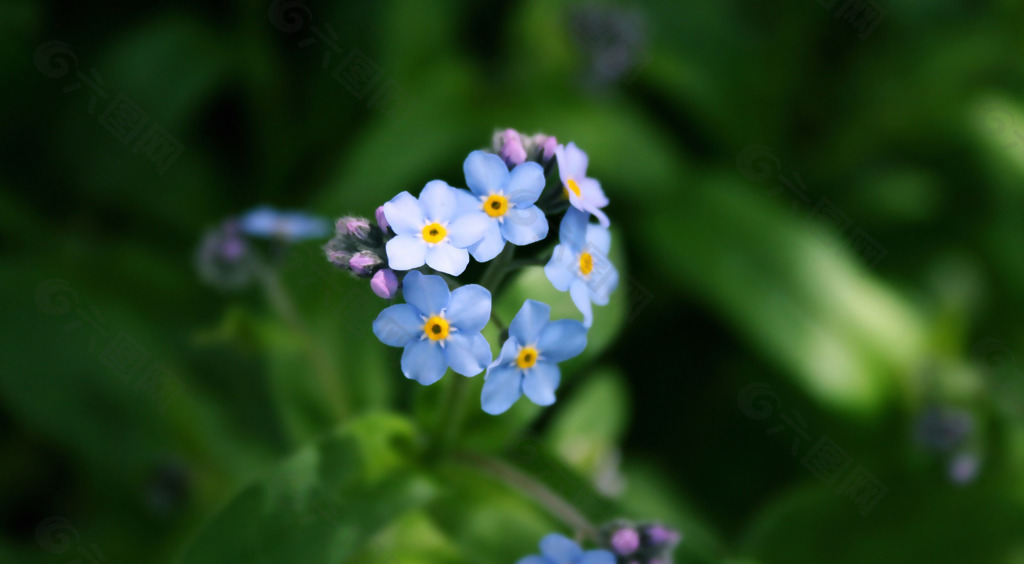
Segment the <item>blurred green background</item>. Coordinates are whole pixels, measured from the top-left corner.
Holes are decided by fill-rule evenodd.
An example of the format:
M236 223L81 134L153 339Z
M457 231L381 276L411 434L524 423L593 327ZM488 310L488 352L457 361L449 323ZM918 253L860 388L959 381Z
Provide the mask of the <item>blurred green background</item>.
M362 283L328 267L314 241L291 249L280 263L282 287L295 300L298 323L278 315L257 286L226 293L201 284L192 257L206 228L264 202L325 216L366 214L401 190L416 192L431 178L462 186L461 161L501 127L547 133L582 146L610 198L616 260L624 280L612 305L600 311L585 357L569 364L556 406L543 412L522 400L503 418L469 415L466 447L508 457L575 501L591 518L660 519L684 532L676 562L792 563L849 562L1024 562L1024 166L1024 3L1018 1L914 0L590 4L526 0L491 3L394 0L386 2L212 1L130 3L6 0L0 8L0 124L0 278L4 333L0 374L0 562L513 562L549 531L571 532L534 502L458 464L422 457L420 423L431 427L445 390L404 381L394 352L373 339L369 323L383 305ZM347 387L355 416L342 426L322 409L313 354ZM928 408L965 413L972 425L955 443L934 447L920 432ZM507 303L548 291L545 279L530 271L511 287Z

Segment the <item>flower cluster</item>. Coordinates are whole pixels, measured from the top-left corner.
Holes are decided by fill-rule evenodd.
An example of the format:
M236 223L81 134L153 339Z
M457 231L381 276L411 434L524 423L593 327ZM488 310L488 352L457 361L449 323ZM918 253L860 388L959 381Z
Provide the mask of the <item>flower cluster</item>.
M510 129L495 133L492 151L475 150L463 162L465 188L457 188L442 180L429 181L416 196L405 190L378 208L375 226L363 218L345 217L338 220L335 237L323 248L329 262L360 277L370 278L372 291L389 300L402 295L405 302L384 309L373 323L374 334L386 345L402 348L401 370L406 377L427 386L441 379L449 368L467 378L486 372L480 403L483 411L495 415L505 412L523 395L540 406L552 405L561 379L559 363L579 355L586 348L588 331L593 323L592 304L605 305L618 282L618 273L607 257L611 241L608 218L602 209L609 204L598 181L587 176L588 156L573 143L561 146L552 135L525 135ZM497 291L504 276L510 273L517 247L538 246L525 252L531 261L544 266L546 276L557 290L566 292L582 314L582 320L550 320L551 306L528 298L506 328L492 311L492 293ZM492 319L502 336L497 359L482 331ZM471 260L489 264L476 284L464 282ZM558 225L558 240L547 259L538 259L553 227Z
M670 564L672 551L682 538L678 532L656 523L651 523L635 525L629 521L617 520L603 527L600 532L601 544L614 554L617 564Z
M616 564L616 559L613 554L605 550L594 550L584 551L579 545L563 535L553 533L544 537L539 544L541 555L532 555L520 559L516 564Z

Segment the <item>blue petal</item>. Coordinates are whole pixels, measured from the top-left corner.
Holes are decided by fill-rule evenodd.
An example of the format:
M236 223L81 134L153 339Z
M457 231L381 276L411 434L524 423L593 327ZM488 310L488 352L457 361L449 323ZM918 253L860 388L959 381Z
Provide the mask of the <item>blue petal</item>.
M509 335L514 338L522 345L530 345L536 343L541 331L550 319L550 305L531 299L527 299L509 325Z
M239 223L240 229L245 233L251 236L268 238L274 235L278 219L278 212L272 208L266 206L262 206L248 212L240 218Z
M398 235L417 235L421 233L426 222L419 201L408 192L404 191L383 205L384 214L391 229Z
M583 325L587 328L591 327L593 320L592 308L590 297L591 293L585 281L577 279L569 286L570 297L579 310L583 315Z
M584 554L580 560L578 560L577 564L616 564L616 558L611 552L604 550L591 550L584 553Z
M405 347L411 340L419 338L422 333L424 323L417 308L408 304L397 304L384 309L373 322L373 332L381 342L387 345L397 347Z
M573 208L569 208L560 225L559 237L561 242L570 245L574 250L582 249L586 243L586 236L589 214Z
M516 564L552 564L550 560L544 557L535 555L531 555L523 558L517 561Z
M329 223L321 218L315 217L302 212L290 212L281 217L279 229L286 238L294 241L319 238L324 236L328 233L330 228Z
M504 188L509 172L507 167L500 157L496 155L477 150L472 152L464 161L464 172L468 188L475 194L479 196L487 196Z
M450 335L446 341L445 352L448 364L456 373L469 377L482 373L491 361L492 355L489 344L480 332L466 333L458 332Z
M517 357L518 351L520 347L520 343L513 337L506 340L502 347L498 357L491 365L492 368L499 365L511 365Z
M409 235L398 235L386 243L386 252L388 259L388 266L395 270L408 270L422 266L425 262L427 251L427 244L421 239L417 237Z
M494 221L481 211L475 211L460 215L448 226L448 236L452 245L458 248L467 248L479 242L490 228Z
M406 346L402 354L401 363L402 372L407 378L415 380L424 385L430 385L441 379L447 368L447 362L444 352L438 342L428 339L414 341Z
M585 153L577 148L572 141L566 146L558 145L555 150L555 154L559 170L559 175L563 185L565 185L568 179L572 178L578 181L586 176L586 169L588 165L588 159Z
M455 276L462 274L469 263L469 252L465 249L457 248L448 243L438 243L427 249L426 260L426 264L435 270Z
M483 202L481 198L466 190L456 189L455 192L458 203L458 210L457 214L460 216L467 213L474 212L482 212L483 208L482 207Z
M578 268L575 262L576 258L576 254L564 244L560 244L555 247L551 258L545 266L544 269L545 274L552 283L555 288L560 291L568 291L572 283L577 277L576 273Z
M445 318L461 332L472 333L481 331L486 325L490 317L492 302L491 292L481 286L474 283L454 289L451 293Z
M558 563L567 562L573 562L584 554L582 550L574 541L562 535L555 533L551 533L543 538L540 543L540 549L544 555Z
M585 212L592 214L597 218L601 226L605 228L609 227L610 223L609 219L603 211L596 206L586 200L582 200L579 207Z
M609 201L602 189L600 183L596 179L590 178L586 178L577 180L582 198L596 207L602 208L608 205Z
M433 222L445 223L451 221L456 215L458 207L458 201L454 189L443 181L435 180L427 183L421 193L419 199L420 205L427 220Z
M450 293L447 285L441 277L433 275L424 275L418 271L412 271L407 274L403 281L403 292L406 302L413 305L424 315L429 316L438 315L442 309L448 306L450 298Z
M482 410L492 415L497 415L508 410L522 395L521 384L521 371L516 368L507 366L497 366L489 369L486 376L481 396Z
M482 239L468 249L475 259L479 262L486 262L493 259L498 256L504 248L506 242L502 234L500 224L495 220L489 218L489 224Z
M556 399L555 392L560 382L560 370L557 364L545 362L537 362L534 366L526 370L522 385L523 391L527 397L537 405L546 406L553 404Z
M530 206L537 201L546 184L543 169L537 162L526 162L515 167L509 175L505 191L505 196L518 207Z
M617 271L605 257L600 258L603 262L600 272L597 267L598 258L596 255L594 259L595 265L595 269L586 280L586 285L590 294L591 301L595 304L604 306L609 303L611 293L618 287L619 276Z
M545 361L557 363L579 355L585 348L587 343L587 330L579 321L565 319L553 321L544 326L540 333L537 343L538 351Z
M549 223L543 212L536 206L530 206L524 209L511 209L506 213L505 218L501 225L501 234L511 243L520 246L527 245L542 240L548 235Z
M591 224L587 227L585 239L587 247L598 250L602 255L608 255L610 250L611 238L610 231L606 228L596 225Z

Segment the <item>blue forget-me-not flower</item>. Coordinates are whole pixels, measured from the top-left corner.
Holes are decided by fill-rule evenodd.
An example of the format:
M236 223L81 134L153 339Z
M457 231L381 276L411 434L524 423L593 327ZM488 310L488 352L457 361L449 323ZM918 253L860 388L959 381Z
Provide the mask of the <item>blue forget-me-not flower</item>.
M283 212L267 206L262 206L249 211L239 219L239 226L242 232L249 236L263 238L279 238L291 242L322 238L328 235L330 231L330 224L326 219L314 216L301 212Z
M470 284L451 291L440 276L424 275L418 271L410 271L403 280L403 294L407 303L390 306L381 312L373 323L373 333L386 345L404 348L401 361L403 375L427 386L441 379L448 367L465 376L473 376L483 371L492 358L490 346L481 333L491 314L491 293L480 285Z
M382 206L387 225L397 235L386 243L386 251L389 267L396 270L409 270L426 265L438 271L455 276L460 275L468 265L469 255L466 248L480 240L488 226L487 217L459 212L458 191L439 179L426 184L418 199L404 191Z
M509 326L509 338L504 344L497 360L488 367L480 402L484 411L493 415L505 412L525 393L530 400L539 405L546 406L555 402L555 392L560 382L560 370L557 364L578 355L585 349L587 341L587 331L579 321L571 320L550 321L550 306L528 298Z
M560 145L555 148L555 154L558 165L560 178L566 195L574 208L594 215L603 227L609 227L609 219L600 208L607 206L609 202L597 180L586 177L586 171L588 164L588 156L571 141L565 146Z
M576 543L564 536L556 533L551 533L543 538L540 542L541 555L532 555L520 559L516 564L616 564L616 560L613 554L605 550L593 550L585 551Z
M590 327L593 320L591 302L600 305L607 305L611 292L618 286L618 273L607 257L610 246L610 233L606 228L589 223L587 214L575 209L569 209L561 222L560 231L560 243L554 250L551 258L544 268L546 275L558 291L569 291L571 298L584 317L584 326Z
M486 262L496 257L508 242L518 246L534 243L546 238L549 228L546 216L535 204L545 186L545 179L543 168L535 162L526 162L519 164L510 172L502 158L494 154L478 150L473 152L464 160L464 172L467 184L472 194L459 190L461 207L468 214L488 224L481 240L469 247L469 251L477 261Z

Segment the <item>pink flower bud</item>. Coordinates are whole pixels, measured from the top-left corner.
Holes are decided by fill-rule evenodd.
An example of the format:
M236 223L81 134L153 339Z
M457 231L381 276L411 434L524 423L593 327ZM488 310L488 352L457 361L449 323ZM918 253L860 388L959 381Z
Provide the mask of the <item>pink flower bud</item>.
M387 231L389 224L385 216L383 206L381 206L376 209L375 213L375 217L379 227L382 231Z
M527 153L519 133L513 129L507 129L500 133L500 144L499 155L509 167L514 167L526 161L527 157Z
M378 296L384 299L393 299L398 292L399 282L394 272L390 269L385 268L380 270L371 277L370 285L373 292Z

